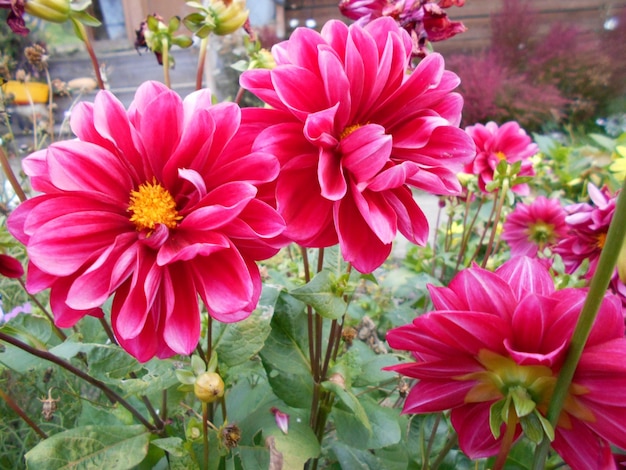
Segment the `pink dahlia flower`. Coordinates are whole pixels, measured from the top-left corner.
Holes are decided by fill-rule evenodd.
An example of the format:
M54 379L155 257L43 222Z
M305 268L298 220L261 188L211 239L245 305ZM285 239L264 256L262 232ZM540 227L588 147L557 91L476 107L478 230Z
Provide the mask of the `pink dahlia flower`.
M586 295L586 289L556 290L548 269L535 259L517 256L503 265L494 273L475 266L460 272L447 287L430 287L435 310L417 318L410 324L388 331L387 338L392 348L411 351L415 361L389 368L418 381L406 398L404 413L427 413L451 410L451 422L458 434L461 449L472 459L495 455L502 444L506 424L496 421L495 438L490 427L490 411L508 406L508 423L514 437L521 435L523 429L536 428L544 417ZM556 427L552 446L572 469L615 468L610 444L626 449L626 343L620 301L609 293L602 304L576 371Z
M9 231L26 246L29 257L27 288L32 293L51 287L51 304L57 326L70 327L86 314L101 315L100 307L113 294L111 322L120 345L143 362L155 355L163 359L176 353L189 354L197 344L200 333L199 295L212 317L228 323L246 318L256 306L262 284L255 260L268 258L277 252L271 241L284 229L284 222L271 206L257 198L258 185L274 179L280 167L272 155L251 151L251 138L244 132L239 132L240 110L234 103L211 106L211 92L204 90L191 94L183 101L176 93L155 81L141 84L128 111L111 93L102 90L91 104L81 102L71 115L71 127L78 139L55 144L26 158L23 166L37 192L44 193L21 204L8 220Z
M558 199L549 199L543 196L539 196L530 204L521 203L516 205L514 210L508 216L503 226L502 239L509 244L512 256L527 256L534 257L545 249L552 247L567 234L567 226L565 222L566 213Z
M590 266L587 277L592 276L599 259L616 206L616 195L611 195L607 188L600 189L589 183L588 188L590 203L582 203L572 204L565 207L567 215L565 220L569 229L568 235L557 246L555 250L562 257L568 273L573 273L580 267L584 260L589 260Z
M476 145L476 158L466 166L465 171L478 177L478 183L481 191L488 193L486 186L493 181L496 168L501 161L505 160L510 164L521 161L521 168L517 176L535 176L530 158L540 150L517 122L512 121L499 126L494 122L489 122L485 125L479 124L467 127L466 131L472 138ZM529 186L524 183L512 186L512 190L521 195L529 195Z
M574 273L586 259L590 264L584 276L587 279L591 279L596 269L616 207L617 194L612 195L606 187L601 189L590 183L588 189L590 203L582 203L572 204L565 207L567 215L565 220L568 227L568 235L555 246L554 251L560 255L563 260L567 273ZM624 313L626 317L626 290L625 279L620 277L619 269L616 269L610 282L609 289L621 298L624 306Z
M388 18L380 18L363 27L355 23L349 27L338 21L329 21L320 33L304 28L297 29L288 41L274 46L273 52L277 65L273 70L250 70L241 75L241 84L270 105L271 109L244 109L244 117L263 127L254 144L255 150L277 155L282 165L276 188L277 209L288 224L284 235L303 246L324 247L339 243L345 259L361 272L372 272L388 257L398 230L413 243L425 244L428 234L427 219L412 197L411 186L436 194L457 194L461 189L456 174L474 154L473 141L458 127L463 98L452 91L459 83L458 77L444 68L443 58L437 54L426 57L412 73L408 74L411 46L409 35Z

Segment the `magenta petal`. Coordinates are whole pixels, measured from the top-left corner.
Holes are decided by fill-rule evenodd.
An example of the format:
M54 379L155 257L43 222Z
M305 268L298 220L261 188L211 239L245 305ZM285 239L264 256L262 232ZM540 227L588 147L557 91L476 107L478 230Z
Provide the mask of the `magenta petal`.
M61 276L72 274L96 253L110 245L118 233L126 231L128 227L128 219L109 213L101 213L93 212L71 213L57 218L45 224L31 237L28 249L29 256L34 259L39 267L49 273Z
M609 444L598 436L581 422L577 420L572 420L572 429L566 429L557 427L554 441L551 443L554 449L573 470L606 469L614 469L615 465Z
M320 149L318 172L318 178L321 190L321 196L331 201L337 201L343 198L347 191L347 183L345 178L341 160L334 152Z
M193 280L190 271L181 268L181 265L174 265L168 269L168 276L170 276L172 284L172 290L176 295L172 296L173 302L172 308L168 310L165 320L163 332L163 337L169 348L176 353L187 355L191 354L197 345L200 335L200 314L198 306L198 302Z
M426 413L443 411L460 406L464 404L465 397L469 391L475 384L471 381L434 381L419 381L410 391L405 402L403 413Z
M498 453L501 439L496 440L491 432L489 424L489 408L492 403L486 402L481 404L470 404L453 410L451 414L451 422L459 437L459 444L462 451L471 459L477 459L489 457ZM519 425L515 435L520 436ZM504 433L504 424L501 429L501 437Z
M11 256L4 254L0 254L0 275L11 278L18 278L23 277L24 271L22 264L16 259Z
M225 249L214 253L207 257L199 258L194 261L195 284L198 291L212 317L223 322L229 322L241 320L240 313L248 308L253 304L246 316L250 314L259 298L255 296L255 281L259 277L258 270L251 272L249 267L235 249Z
M527 257L515 257L497 269L496 272L500 277L510 284L518 299L522 298L526 295L532 293L543 295L550 295L555 289L553 280L547 268L540 262L536 259Z
M467 269L462 271L450 282L449 286L458 296L466 302L467 310L490 313L492 312L498 315L502 318L510 318L515 307L516 300L508 283L494 273L475 266L471 269Z
M366 182L378 174L385 166L389 160L392 144L392 136L385 134L385 129L381 126L373 124L368 124L358 128L342 139L338 150L343 154L343 163L347 170L349 170L354 177L357 183Z

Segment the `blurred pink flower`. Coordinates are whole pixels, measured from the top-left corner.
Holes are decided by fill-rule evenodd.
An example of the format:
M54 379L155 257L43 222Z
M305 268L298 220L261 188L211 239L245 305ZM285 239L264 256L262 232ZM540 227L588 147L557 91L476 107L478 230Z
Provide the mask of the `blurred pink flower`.
M593 275L615 210L616 196L611 194L607 188L600 189L589 183L588 188L590 203L582 203L572 204L565 207L567 215L565 219L569 229L568 235L558 244L555 250L562 258L568 273L573 273L580 267L584 260L589 260L590 266L587 275L588 279Z
M389 369L419 380L407 396L404 413L427 413L451 410L451 422L458 434L461 449L472 459L496 455L503 437L495 438L490 428L490 411L509 404L516 437L521 434L523 421L538 423L544 417L578 317L586 297L586 290L573 288L556 291L548 269L535 259L518 256L505 263L494 273L475 266L460 272L447 287L429 287L435 310L416 318L413 323L388 331L387 338L392 348L411 351L415 361L394 366ZM626 379L626 340L619 299L608 293L603 302L576 371L555 430L552 446L572 469L613 468L610 443L626 449ZM517 415L517 410L525 408L526 414ZM497 422L502 436L504 424Z
M586 259L590 264L583 277L590 280L595 273L601 252L604 245L609 227L615 213L617 194L612 195L607 187L600 189L590 183L587 188L591 203L582 203L572 204L565 207L567 215L565 220L568 227L568 234L554 247L554 252L561 256L567 273L574 273ZM609 284L609 289L621 298L624 308L624 313L626 318L626 286L621 278L617 267Z
M253 148L277 155L282 165L276 188L277 208L288 224L284 235L302 246L323 247L339 243L344 258L361 272L368 273L380 266L388 256L398 230L412 243L424 244L428 236L428 222L413 198L410 186L436 194L456 194L462 190L456 174L475 153L471 138L458 128L463 98L452 91L458 84L458 77L444 69L444 59L438 54L429 55L411 74L407 73L411 44L407 33L389 18L380 18L363 27L355 23L349 27L338 21L328 22L320 33L304 28L296 29L289 41L273 46L277 67L272 70L250 70L241 75L241 84L267 103L271 108L243 110L245 120L263 125Z
M276 423L279 428L284 434L288 434L289 422L289 418L290 418L289 414L282 412L276 407L273 407L269 410L274 414Z
M27 247L30 262L26 286L31 294L51 287L51 304L57 326L70 327L87 314L102 315L101 306L113 294L111 322L120 345L142 362L156 355L162 359L176 353L189 354L196 346L200 333L199 295L212 317L228 323L246 318L256 306L262 284L255 260L268 258L277 252L271 241L284 229L284 223L272 207L257 197L258 185L273 180L280 169L274 156L251 151L252 138L246 133L239 133L240 109L232 103L211 106L211 94L207 89L189 95L184 101L173 91L158 82L146 82L139 87L128 111L109 91L98 92L93 104L82 102L72 111L71 126L78 139L52 144L47 150L36 152L25 159L23 165L34 189L42 194L19 205L7 222L10 232Z
M500 126L492 121L485 125L479 124L467 127L466 131L472 138L476 145L476 158L466 166L465 171L478 177L478 183L481 191L488 193L486 186L493 181L495 170L500 161L505 160L510 164L521 161L521 168L517 176L535 176L530 158L540 150L516 121L510 121ZM519 195L529 195L529 188L526 183L514 185L511 189Z
M519 203L508 216L503 226L502 239L508 243L511 249L511 256L527 256L534 257L545 249L553 246L567 234L567 226L565 222L566 213L558 199L549 199L543 196L539 196L530 204Z
M348 18L354 20L358 20L364 24L383 15L382 14L383 10L390 0L340 0L339 5L339 9L342 14Z

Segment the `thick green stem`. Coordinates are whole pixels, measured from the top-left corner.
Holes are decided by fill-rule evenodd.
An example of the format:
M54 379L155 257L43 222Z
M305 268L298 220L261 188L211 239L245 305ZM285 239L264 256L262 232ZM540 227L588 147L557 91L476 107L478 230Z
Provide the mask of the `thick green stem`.
M203 77L209 39L210 36L207 36L201 39L199 53L198 58L198 62L196 76L196 90L202 89L203 85Z
M615 271L617 259L626 235L626 179L618 196L615 210L599 260L596 270L591 280L588 293L571 340L567 356L558 377L546 417L555 428L571 383L586 342L602 302L610 281ZM539 470L544 467L550 444L549 440L545 435L535 454L534 469Z
M164 78L164 84L169 88L171 88L170 72L169 49L169 42L167 38L163 38L162 43L162 58Z
M71 18L78 36L84 43L88 54L90 58L96 79L97 84L99 89L103 90L106 88L102 77L101 70L99 65L98 60L86 29L84 25L77 20Z

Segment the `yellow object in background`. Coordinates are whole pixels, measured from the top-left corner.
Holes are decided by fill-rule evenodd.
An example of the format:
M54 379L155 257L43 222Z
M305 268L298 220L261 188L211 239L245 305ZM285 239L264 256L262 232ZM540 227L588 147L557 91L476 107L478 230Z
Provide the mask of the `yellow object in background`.
M36 82L22 82L14 80L10 80L2 85L2 89L5 96L10 94L14 96L13 100L15 104L30 104L29 95L33 103L47 103L48 100L49 88L47 84Z

